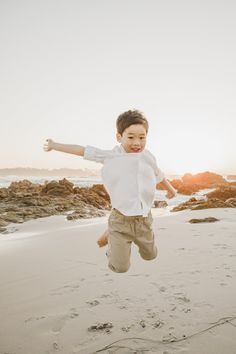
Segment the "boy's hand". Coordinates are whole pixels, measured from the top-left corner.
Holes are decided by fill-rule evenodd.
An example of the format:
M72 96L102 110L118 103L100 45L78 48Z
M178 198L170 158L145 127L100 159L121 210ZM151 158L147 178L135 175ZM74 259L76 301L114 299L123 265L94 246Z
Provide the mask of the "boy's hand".
M52 150L53 148L53 140L51 139L47 139L45 144L44 145L44 151L48 152Z
M168 191L166 194L166 198L170 199L176 196L178 194L174 191Z

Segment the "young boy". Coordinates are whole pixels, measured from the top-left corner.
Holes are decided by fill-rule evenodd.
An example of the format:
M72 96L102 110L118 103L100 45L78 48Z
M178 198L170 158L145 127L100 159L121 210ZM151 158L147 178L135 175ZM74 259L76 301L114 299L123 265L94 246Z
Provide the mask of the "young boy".
M152 228L152 221L151 208L155 195L155 191L157 184L161 182L164 187L168 191L166 197L171 198L176 195L176 191L165 178L163 173L157 166L155 157L147 150L145 149L148 130L148 122L142 113L136 110L130 110L123 113L118 117L116 122L117 132L116 137L120 145L115 147L111 150L103 150L90 146L83 147L78 145L61 144L48 139L44 147L44 151L49 151L54 150L81 156L88 160L103 163L102 174L103 183L111 198L112 210L108 220L108 230L102 235L98 241L99 246L104 246L108 241L108 247L107 256L109 261L108 265L111 270L118 273L125 272L130 268L130 261L131 245L133 241L139 248L139 252L141 257L146 260L151 260L157 257L157 248L154 242L154 234Z

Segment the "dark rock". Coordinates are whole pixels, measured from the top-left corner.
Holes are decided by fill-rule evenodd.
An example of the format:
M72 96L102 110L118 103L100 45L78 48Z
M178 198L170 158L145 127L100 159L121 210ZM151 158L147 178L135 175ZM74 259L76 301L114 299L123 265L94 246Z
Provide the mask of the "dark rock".
M12 182L8 188L0 188L0 227L4 227L11 223L21 223L33 219L54 215L64 214L68 216L67 219L72 220L80 218L85 218L101 216L105 215L105 210L110 210L111 206L109 197L103 185L96 185L89 188L82 188L74 187L73 183L65 179L64 179L57 182L57 181L46 182L42 185L33 183L27 180L16 182ZM73 213L69 215L68 214L71 210Z
M213 188L221 184L223 184L227 183L225 179L220 175L212 172L210 172L206 171L208 172L199 173L195 175L193 175L189 173L185 174L182 178L183 184L197 185L203 186L199 189L209 188Z
M58 182L56 181L52 181L48 183L46 183L42 189L41 193L44 194L46 194L52 196L57 196L64 197L74 193L73 188L73 183L70 182L64 178L63 180Z
M236 206L236 198L230 198L226 200L226 203L230 206L235 208Z
M222 201L222 200L215 198L209 199L211 200L200 199L198 200L194 198L191 198L191 199L185 202L180 204L172 209L171 211L175 212L176 211L180 211L188 209L194 210L198 210L212 208L224 208L235 207L233 202Z
M90 326L88 329L88 331L99 331L109 329L113 327L113 324L109 322L105 323L99 323L95 325Z
M75 187L74 192L74 193L78 194L78 196L80 200L92 205L99 209L104 208L110 208L111 204L110 203L110 198L103 185L95 185L91 187Z
M215 198L219 199L223 201L225 201L230 198L236 198L236 186L221 186L215 190L206 194L206 196L209 200L211 199L215 199Z
M199 219L193 219L189 220L189 223L196 223L211 222L215 222L220 220L214 217L205 217L207 218Z
M231 207L228 204L218 199L212 199L196 205L193 205L191 209L194 210L198 210L212 208L224 208Z
M0 191L0 200L8 197L9 193L7 188L1 188Z
M158 201L156 199L153 203L153 207L156 208L164 208L168 206L167 202L165 201Z
M8 222L6 221L2 218L0 218L0 227L4 227L8 225Z
M74 220L82 218L86 218L97 217L105 216L106 214L105 212L101 210L97 210L97 209L91 206L85 208L84 209L76 210L72 213L68 215L67 216L67 220Z
M229 183L220 175L210 172L202 172L204 173L199 173L195 175L189 174L191 173L186 174L180 179L175 179L171 181L170 182L173 187L178 191L178 193L186 195L190 195L197 192L198 191L204 189L212 188L216 188L220 186L229 185ZM163 189L163 188L162 183L158 184L158 189Z

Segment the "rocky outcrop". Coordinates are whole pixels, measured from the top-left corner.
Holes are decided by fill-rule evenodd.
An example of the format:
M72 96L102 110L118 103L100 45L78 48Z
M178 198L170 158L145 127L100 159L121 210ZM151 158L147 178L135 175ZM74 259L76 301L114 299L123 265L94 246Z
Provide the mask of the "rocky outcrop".
M224 201L228 200L230 198L236 198L236 186L232 185L228 185L230 186L222 186L218 188L213 191L206 194L207 198L210 199L214 199L216 198L221 200Z
M64 179L57 181L45 182L43 185L39 184L35 184L27 180L16 182L12 182L9 188L0 188L0 232L5 230L5 227L10 223L22 223L29 220L48 216L61 214L66 215L68 220L73 220L79 218L87 218L105 215L105 212L111 208L110 199L103 185L95 185L92 187L85 187L81 188L74 186L69 180Z
M102 208L109 209L111 205L110 204L110 198L103 185L99 184L100 185L93 185L93 186L89 188L89 194L88 192L88 188L84 187L76 187L74 188L74 192L80 199L80 200L92 205L100 209Z
M185 174L182 178L183 184L190 184L197 185L201 186L201 189L208 188L213 188L225 183L226 183L226 181L221 175L211 172L210 172L206 171L208 172L199 173L195 175L193 175L189 173Z
M216 198L206 199L204 198L200 199L192 198L187 201L178 205L179 206L174 207L171 211L175 212L176 211L180 211L188 209L193 210L198 210L212 208L235 208L236 206L236 198L231 198L224 200L226 201Z
M178 193L186 195L190 195L200 190L210 188L215 188L220 186L229 185L229 183L220 175L215 173L209 172L202 172L204 173L199 173L195 175L189 174L191 173L186 174L179 179L175 179L171 181L170 182L174 188L178 191ZM162 184L158 184L158 189L163 189Z
M173 211L177 211L187 209L197 210L211 208L232 208L236 207L236 187L232 186L221 186L212 192L208 193L206 193L202 199L191 198L191 199L173 208Z

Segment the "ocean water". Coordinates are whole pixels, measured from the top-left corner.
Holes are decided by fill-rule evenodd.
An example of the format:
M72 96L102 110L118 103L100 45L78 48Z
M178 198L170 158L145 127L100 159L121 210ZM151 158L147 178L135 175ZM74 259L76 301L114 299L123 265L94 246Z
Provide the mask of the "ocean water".
M97 184L101 183L101 181L100 177L92 177L94 176L88 177L72 177L52 176L45 176L47 177L39 176L22 176L10 175L8 176L0 176L0 188L7 187L9 187L12 182L16 182L25 179L30 181L33 183L37 183L42 184L47 181L48 182L54 180L58 181L64 178L65 178L73 183L74 185L82 187L83 186L92 186L93 184Z

